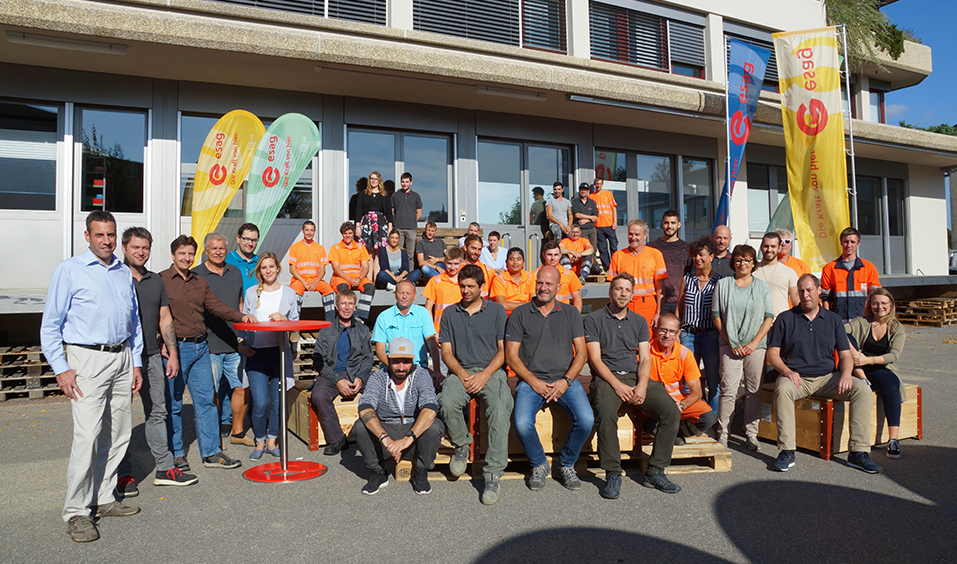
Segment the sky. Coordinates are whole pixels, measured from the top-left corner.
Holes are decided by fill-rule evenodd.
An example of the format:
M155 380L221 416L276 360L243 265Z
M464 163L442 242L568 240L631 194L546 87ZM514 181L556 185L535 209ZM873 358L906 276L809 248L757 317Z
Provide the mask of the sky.
M885 98L886 123L895 125L901 120L923 127L942 124L957 125L957 46L954 35L957 18L957 0L899 0L882 10L898 28L911 30L920 38L922 43L932 48L932 60L933 72L918 85L887 94Z

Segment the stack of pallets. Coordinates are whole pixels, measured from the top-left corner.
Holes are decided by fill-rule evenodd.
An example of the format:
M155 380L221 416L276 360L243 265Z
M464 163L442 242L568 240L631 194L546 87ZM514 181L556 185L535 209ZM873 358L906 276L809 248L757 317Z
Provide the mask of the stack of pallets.
M928 327L946 327L957 326L957 298L923 298L919 299L897 300L896 305L897 317L903 324Z
M23 398L36 399L41 399L61 392L56 382L56 376L43 355L39 346L2 346L0 350L0 401Z

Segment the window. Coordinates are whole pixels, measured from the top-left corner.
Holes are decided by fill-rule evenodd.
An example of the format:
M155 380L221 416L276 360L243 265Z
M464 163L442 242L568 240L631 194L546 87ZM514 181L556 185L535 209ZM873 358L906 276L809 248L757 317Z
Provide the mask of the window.
M858 228L862 235L881 235L882 231L881 210L880 212L882 191L880 178L857 177L857 204Z
M872 90L869 91L869 101L870 117L869 121L876 123L886 123L885 118L884 91Z
M522 0L522 47L544 49L563 53L567 52L566 31L565 0Z
M532 188L540 186L544 189L546 201L550 196L552 186L557 180L565 186L565 198L569 195L568 187L571 177L570 150L564 147L551 147L514 142L486 140L480 140L478 146L479 175L478 222L484 225L524 225L528 216L527 210L523 212L523 198L530 202Z
M674 183L673 176L672 158L665 156L639 155L637 157L637 176L639 211L639 217L647 222L651 229L659 227L665 211L674 208L672 196Z
M857 119L856 103L856 99L853 94L853 89L850 100L848 100L848 92L846 84L842 84L841 94L842 96L842 109L847 119Z
M357 182L374 171L379 171L387 190L391 193L397 189L397 180L404 171L413 175L412 190L419 194L423 204L422 215L418 223L433 221L440 224L449 222L449 211L452 181L451 140L448 135L355 129L350 129L348 133L348 153L349 181L348 188L350 195L354 193Z
M78 141L82 143L80 210L84 212L102 210L119 213L142 213L144 192L144 160L146 144L146 112L106 110L83 108L78 111L80 130Z
M180 180L181 202L181 216L190 216L192 211L192 201L195 173L200 151L208 134L219 118L183 114L181 122L181 176ZM313 172L311 162L297 181L276 216L280 219L312 219ZM245 194L247 182L243 181L224 213L224 218L245 218ZM268 127L272 120L263 120L264 126Z
M750 233L756 235L765 233L769 226L771 219L781 203L788 197L787 173L785 167L748 163L747 172L748 229Z
M689 240L710 232L711 227L713 186L712 161L708 160L682 159L682 167L684 219L682 223L685 230L685 239Z
M628 216L627 205L627 182L626 153L604 150L595 150L595 157L596 166L595 171L596 178L602 178L604 181L602 189L612 192L616 202L617 225L626 225Z
M703 17L688 13L681 13L674 9L662 9L650 4L634 3L659 14L634 10L592 0L590 4L591 56L595 58L643 66L689 76L703 77L705 62ZM668 17L665 13L701 22L702 25Z
M368 23L385 26L386 22L386 0L213 0L213 1L282 11L344 20L362 23Z
M510 45L519 46L519 0L413 0L413 29L415 30ZM544 3L539 0L538 4Z
M59 109L55 107L7 102L0 102L0 178L4 179L0 187L0 209L35 210L45 210L52 211L56 209L56 165Z

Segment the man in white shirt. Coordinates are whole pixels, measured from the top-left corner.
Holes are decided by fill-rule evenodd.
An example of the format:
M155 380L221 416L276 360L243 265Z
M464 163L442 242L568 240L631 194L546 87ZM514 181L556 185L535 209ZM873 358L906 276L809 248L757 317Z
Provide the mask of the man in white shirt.
M772 307L775 317L782 312L790 308L792 304L798 304L797 284L798 276L794 270L780 263L778 259L778 253L781 243L780 235L775 232L769 232L763 236L761 246L762 260L754 272L753 276L767 283L771 288Z

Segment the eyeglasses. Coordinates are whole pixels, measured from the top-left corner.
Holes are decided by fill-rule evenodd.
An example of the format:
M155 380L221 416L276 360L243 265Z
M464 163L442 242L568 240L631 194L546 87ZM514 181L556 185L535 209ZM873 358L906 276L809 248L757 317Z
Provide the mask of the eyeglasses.
M753 263L753 259L734 259L733 263L738 264L748 264Z
M678 334L680 330L673 330L665 328L661 328L657 329L658 334L659 334L666 337L669 336Z
M252 239L254 238L249 238L242 236L241 235L241 240L248 243L258 243L258 238Z
M790 239L783 239L782 242L784 244L789 244L793 241Z

